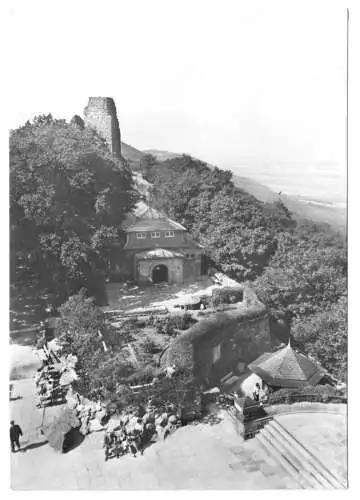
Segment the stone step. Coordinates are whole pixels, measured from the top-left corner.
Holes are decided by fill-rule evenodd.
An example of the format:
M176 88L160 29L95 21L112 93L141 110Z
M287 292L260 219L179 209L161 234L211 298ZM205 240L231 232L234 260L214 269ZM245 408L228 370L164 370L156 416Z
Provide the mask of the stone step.
M305 484L311 485L311 488L317 489L319 488L324 489L328 489L333 486L323 479L321 475L317 473L309 463L301 455L296 453L296 449L292 448L292 445L278 432L276 428L272 427L271 423L262 430L262 435L268 439L272 444L283 456L288 461L297 469L299 475L303 477Z
M328 488L341 489L346 488L346 485L329 470L318 458L299 441L283 426L275 419L269 424L270 429L275 429L278 434L286 441L293 451L302 456L304 461L310 464L313 469L316 473L321 475L325 482L329 485Z
M301 489L305 489L312 488L308 484L304 482L303 478L299 474L297 468L283 456L281 452L276 449L271 441L265 436L263 432L261 432L255 437L261 444L265 449L268 452L269 456L273 457L283 468L289 475L293 479L298 483Z

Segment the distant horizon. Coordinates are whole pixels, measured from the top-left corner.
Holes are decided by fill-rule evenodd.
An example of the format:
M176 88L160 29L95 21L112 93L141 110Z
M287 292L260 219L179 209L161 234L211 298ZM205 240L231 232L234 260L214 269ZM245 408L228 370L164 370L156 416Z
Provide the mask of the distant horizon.
M304 201L334 206L340 208L345 208L347 200L346 195L346 180L347 174L346 169L342 172L338 169L336 163L320 161L316 163L311 164L303 162L276 162L270 163L263 162L259 164L250 161L241 163L229 164L215 164L213 165L224 170L230 170L236 175L249 178L272 189L275 193L280 191L285 195L294 196L298 197ZM150 148L147 150L138 150L142 152L151 151L155 151L180 155L185 154L193 156L190 152L182 153L158 149L156 148ZM279 171L278 167L286 169L287 166L300 168L300 172L293 168L287 171ZM204 161L201 157L196 159ZM130 144L127 145L134 147Z
M304 3L274 2L261 4L229 0L224 7L214 0L171 2L160 0L117 1L105 0L101 3L28 1L18 0L8 9L7 36L12 55L8 70L12 84L7 99L9 128L15 128L38 113L50 113L55 117L70 120L75 113L81 116L90 96L109 96L115 100L123 141L141 150L153 148L179 152L190 151L192 156L226 169L229 164L283 165L332 163L341 171L345 171L346 133L346 91L347 73L346 58L347 10L341 5L319 2ZM74 33L79 34L82 43L74 42Z

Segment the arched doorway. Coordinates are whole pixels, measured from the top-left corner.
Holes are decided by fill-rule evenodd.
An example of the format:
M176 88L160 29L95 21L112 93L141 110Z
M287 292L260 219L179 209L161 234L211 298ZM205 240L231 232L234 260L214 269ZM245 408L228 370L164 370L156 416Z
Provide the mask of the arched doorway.
M162 264L159 264L154 267L152 273L152 277L153 283L169 282L168 281L168 267Z

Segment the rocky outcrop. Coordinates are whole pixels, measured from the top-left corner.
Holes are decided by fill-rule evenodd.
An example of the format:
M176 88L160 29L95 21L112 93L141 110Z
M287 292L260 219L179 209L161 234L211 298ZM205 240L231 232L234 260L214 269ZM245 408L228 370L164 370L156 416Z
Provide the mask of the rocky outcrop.
M99 135L106 141L112 153L120 157L121 155L121 140L119 124L114 99L107 97L90 97L88 104L84 111L85 125L86 127L90 127L96 130Z

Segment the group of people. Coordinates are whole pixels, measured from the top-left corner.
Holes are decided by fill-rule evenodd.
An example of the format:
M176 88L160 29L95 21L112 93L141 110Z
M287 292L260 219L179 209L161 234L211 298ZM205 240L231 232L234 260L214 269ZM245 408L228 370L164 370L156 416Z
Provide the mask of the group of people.
M142 456L145 445L151 438L156 428L150 423L145 424L141 418L138 418L135 424L130 427L125 425L121 425L111 431L106 433L104 438L105 460L107 460L112 457L118 458L123 455L130 453L135 457L140 453Z
M106 433L104 441L105 455L105 460L111 457L119 457L130 452L135 458L139 453L142 455L145 448L153 439L165 439L177 426L181 425L179 418L172 412L165 412L160 415L156 415L154 411L146 411L143 415L139 412L131 415L123 415L120 419L119 425Z
M35 376L35 382L37 389L38 395L38 399L37 406L41 407L58 402L63 402L65 394L64 389L60 384L60 379L61 375L60 371L56 369L53 365L44 362L42 367L38 371Z
M262 384L262 388L259 383L256 383L254 388L253 397L254 401L259 402L263 402L267 400L269 391L269 387L263 381Z

